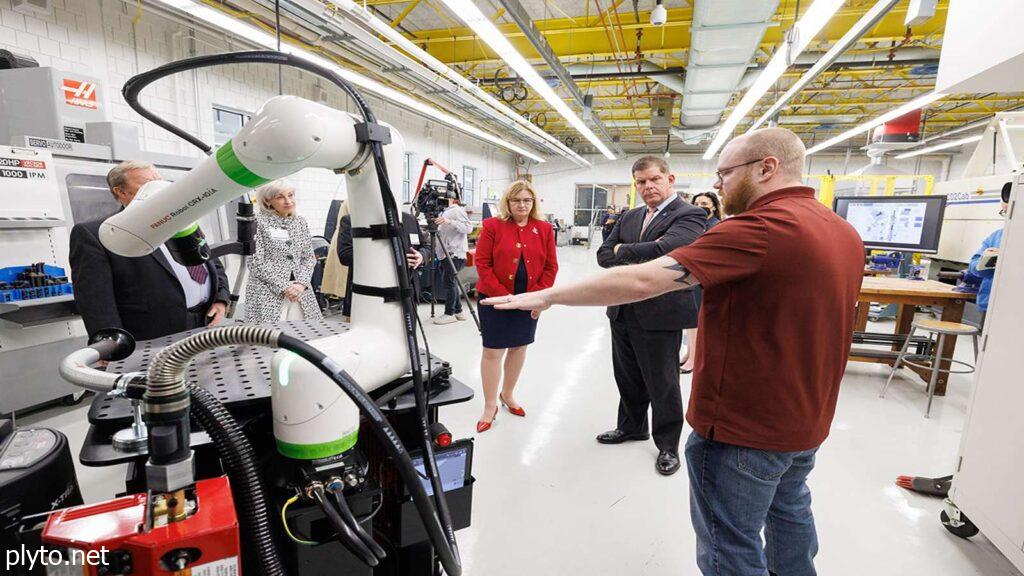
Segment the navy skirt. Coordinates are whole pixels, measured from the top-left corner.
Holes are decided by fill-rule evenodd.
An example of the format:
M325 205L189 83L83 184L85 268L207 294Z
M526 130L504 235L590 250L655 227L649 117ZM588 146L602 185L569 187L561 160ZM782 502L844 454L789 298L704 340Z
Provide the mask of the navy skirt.
M530 311L518 310L497 310L494 306L480 305L478 311L483 342L483 347L493 349L505 349L528 345L534 342L537 324L537 320L533 319ZM519 294L527 291L528 277L524 261L521 257L514 281L514 294ZM485 299L487 295L479 294L479 299Z

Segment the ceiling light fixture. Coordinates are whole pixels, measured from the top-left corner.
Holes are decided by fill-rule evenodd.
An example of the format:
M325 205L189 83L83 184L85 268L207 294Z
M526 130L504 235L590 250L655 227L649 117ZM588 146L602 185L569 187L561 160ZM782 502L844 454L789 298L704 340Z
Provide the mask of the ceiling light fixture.
M591 166L590 162L566 146L557 138L538 127L506 104L502 103L458 72L454 70L408 39L399 31L383 20L377 17L366 8L352 0L335 0L334 5L344 10L358 22L363 23L435 72L452 81L501 115L519 125L519 130L524 130L544 140L569 159L583 166ZM490 114L485 107L481 107L486 113ZM324 18L331 17L325 13Z
M913 111L924 107L938 99L943 98L945 94L936 92L932 92L914 99L894 109L844 132L839 135L814 146L807 150L806 154L811 155L870 130L875 127Z
M650 23L655 26L659 26L664 25L667 21L667 11L663 4L663 0L656 0L656 4L650 14Z
M616 159L615 155L565 102L512 45L504 35L480 10L472 0L442 0L451 12L462 20L501 58L563 117L610 161Z
M777 113L798 93L809 83L832 64L835 60L870 29L880 21L899 0L879 0L808 70L748 129L747 133L756 129Z
M894 156L897 159L905 159L937 151L956 147L961 145L979 141L982 139L983 135L972 136L915 150Z
M735 129L743 119L828 22L839 8L844 4L845 0L817 0L794 25L787 34L787 38L791 40L780 46L758 77L747 91L722 125L703 156L704 161L712 159L731 136Z
M328 59L317 55L298 47L282 43L281 51L300 57L332 70L346 80L392 102L404 106L425 116L486 141L490 142L538 162L545 162L542 158L523 148L469 124L463 119L455 117L374 80L342 67ZM277 42L274 36L214 9L188 0L157 0L162 4L183 11L196 18L267 49L276 49Z

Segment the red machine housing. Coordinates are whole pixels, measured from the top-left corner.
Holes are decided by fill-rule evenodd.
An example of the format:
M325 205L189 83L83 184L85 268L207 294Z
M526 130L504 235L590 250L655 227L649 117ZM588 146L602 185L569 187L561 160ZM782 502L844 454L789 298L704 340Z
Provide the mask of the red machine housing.
M887 122L876 128L873 133L871 141L874 143L882 142L887 143L899 143L918 142L920 135L920 127L922 115L922 109L917 109Z
M145 493L127 496L97 504L80 506L59 511L50 517L42 535L43 542L53 547L81 550L85 552L107 550L108 566L86 565L84 571L85 576L100 576L126 572L111 568L110 559L117 553L116 563L123 565L124 559L128 558L130 574L141 576L183 574L194 576L238 576L241 572L238 522L227 477L218 477L197 482L195 486L196 512L184 520L144 531L147 501ZM190 558L185 571L166 564L166 558L177 551L189 551Z

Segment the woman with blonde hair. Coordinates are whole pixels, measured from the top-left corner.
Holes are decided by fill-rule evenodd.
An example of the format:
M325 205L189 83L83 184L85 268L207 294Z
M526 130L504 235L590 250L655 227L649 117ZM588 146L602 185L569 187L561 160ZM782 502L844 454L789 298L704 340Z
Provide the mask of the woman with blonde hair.
M245 321L251 323L268 323L283 320L322 319L323 315L310 285L316 261L307 220L296 214L295 187L285 180L277 180L256 189L256 202L260 208L256 215L257 223L254 255L247 260L250 276L246 289Z
M479 278L476 287L480 299L541 290L553 285L558 270L554 232L550 224L542 220L537 196L530 182L520 179L512 183L505 192L498 207L498 216L484 220L476 251L475 260ZM485 402L483 414L477 424L477 431L482 433L490 428L497 414L499 401L515 416L525 417L525 409L515 401L513 394L526 358L526 347L534 341L539 312L497 310L492 306L479 306L479 316L484 349L481 361L481 376Z

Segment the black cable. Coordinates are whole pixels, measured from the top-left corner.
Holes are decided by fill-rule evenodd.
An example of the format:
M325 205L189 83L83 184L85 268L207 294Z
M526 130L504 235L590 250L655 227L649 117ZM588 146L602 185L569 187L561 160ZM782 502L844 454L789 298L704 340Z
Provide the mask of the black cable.
M424 467L430 480L434 493L433 499L443 527L445 537L451 552L451 559L456 563L451 566L445 565L445 570L451 576L461 575L461 566L449 508L436 462L430 430L429 409L420 363L414 320L416 309L411 290L411 281L408 268L404 264L406 250L404 234L391 239L393 258L396 264L399 286L403 293L409 294L402 299L408 350L413 374L414 392L422 439L422 447L424 454ZM372 142L372 151L387 224L395 228L401 225L397 206L394 195L390 191L390 181L388 176L381 142ZM459 573L453 573L451 569L456 569ZM367 117L367 123L372 121Z
M193 385L189 388L191 400L190 412L213 440L221 457L225 472L228 476L238 512L243 545L251 546L255 550L263 576L282 576L286 575L270 525L270 516L263 485L252 447L236 420L212 394L199 386Z
M353 379L328 357L308 343L283 333L278 340L278 347L292 352L308 361L333 380L360 409L370 422L370 427L384 449L394 461L398 472L410 493L428 535L449 576L460 576L461 564L458 559L458 551L447 546L444 530L436 508L431 505L431 501L419 479L419 474L398 435L374 401Z
M356 519L348 505L343 492L343 486L339 480L328 484L325 488L333 498L342 519L350 529L366 546L378 559L382 560L386 557L386 553L382 547L367 533Z
M447 574L451 576L461 576L461 565L449 509L438 470L429 430L429 410L421 369L414 319L416 309L412 296L410 275L405 263L406 244L404 234L390 239L401 291L409 295L401 299L408 350L412 371L415 397L423 444L425 469L433 487L439 534L428 532ZM350 96L367 124L376 124L376 118L362 94L335 72L311 62L292 55L274 51L248 51L213 55L199 56L169 63L130 78L122 89L123 96L133 110L168 131L192 143L209 154L211 148L196 137L155 115L139 103L138 96L142 89L160 78L186 70L228 64L267 63L295 67L321 76L331 81ZM391 190L381 141L366 142L372 152L387 225L396 230L401 226L397 204ZM379 423L386 423L375 403L364 392L361 397L365 402L364 410L371 408L380 415ZM430 511L417 505L425 525L432 526L426 515L434 516ZM427 499L426 494L418 482L409 489L419 488ZM404 453L397 435L393 438ZM321 361L307 358L316 365Z
M375 567L379 564L379 560L351 530L341 517L336 509L326 498L323 487L319 485L314 485L311 492L330 522L336 533L337 540L347 549L359 558L370 567Z
M423 339L424 347L427 360L427 375L428 377L427 382L432 388L434 384L433 378L432 361L432 354L431 356L428 340L423 323L418 313L415 316L416 321Z

